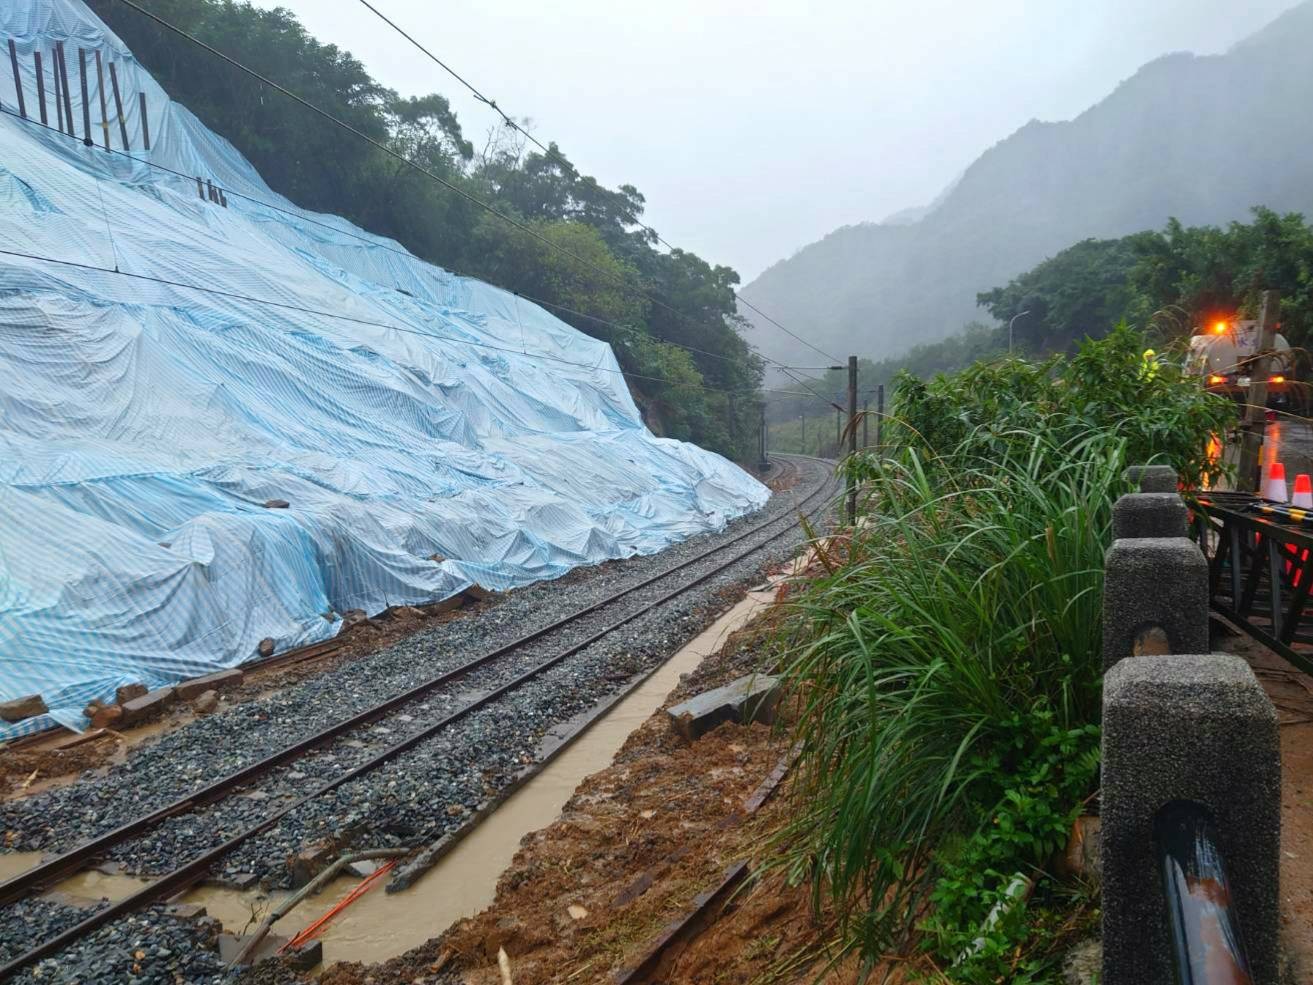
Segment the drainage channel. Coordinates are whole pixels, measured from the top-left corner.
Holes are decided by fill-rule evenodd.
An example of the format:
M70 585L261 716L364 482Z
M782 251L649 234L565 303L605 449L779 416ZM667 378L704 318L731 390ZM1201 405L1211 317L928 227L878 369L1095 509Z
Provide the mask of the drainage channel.
M588 776L608 766L629 735L657 711L683 675L719 649L729 635L739 629L771 603L773 591L752 591L620 700L572 734L569 745L474 828L408 889L388 894L379 886L342 911L320 934L325 965L342 960L376 963L392 958L437 936L455 921L475 914L494 901L497 879L509 865L524 836L553 823L578 785ZM188 893L183 902L202 905L233 934L256 924L283 896L205 886ZM321 893L301 903L272 928L280 937L294 934L338 903L361 882L356 877L334 879Z

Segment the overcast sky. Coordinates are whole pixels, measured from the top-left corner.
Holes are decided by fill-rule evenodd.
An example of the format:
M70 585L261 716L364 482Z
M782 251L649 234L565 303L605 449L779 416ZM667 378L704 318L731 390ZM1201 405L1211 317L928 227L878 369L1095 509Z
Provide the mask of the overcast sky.
M382 11L516 117L531 116L539 140L556 140L579 168L609 185L632 182L648 197L648 220L667 240L737 269L747 283L764 268L840 225L871 220L929 201L979 154L1032 119L1067 120L1096 102L1148 60L1170 51L1221 52L1293 5L1295 0L838 0L827 3L582 0L371 0ZM316 37L350 49L380 81L407 95L439 90L452 99L467 134L478 140L495 117L356 0L256 0L257 5L290 7Z

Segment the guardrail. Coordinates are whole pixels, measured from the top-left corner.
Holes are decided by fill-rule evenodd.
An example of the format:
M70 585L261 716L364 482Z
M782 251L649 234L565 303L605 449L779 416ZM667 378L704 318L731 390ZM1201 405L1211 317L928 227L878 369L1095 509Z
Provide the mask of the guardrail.
M1278 978L1280 751L1275 710L1244 659L1208 652L1209 563L1187 535L1187 512L1175 489L1175 477L1160 470L1142 470L1135 477L1146 491L1122 497L1114 507L1114 542L1105 559L1102 815L1103 985L1276 985Z

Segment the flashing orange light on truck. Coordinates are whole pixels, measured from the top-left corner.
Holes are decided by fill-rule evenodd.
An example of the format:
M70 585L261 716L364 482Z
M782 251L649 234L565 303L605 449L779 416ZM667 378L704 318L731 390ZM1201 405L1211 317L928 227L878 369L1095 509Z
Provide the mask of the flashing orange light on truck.
M1215 334L1224 334L1228 328L1228 323L1224 321L1220 321L1215 324L1213 329Z

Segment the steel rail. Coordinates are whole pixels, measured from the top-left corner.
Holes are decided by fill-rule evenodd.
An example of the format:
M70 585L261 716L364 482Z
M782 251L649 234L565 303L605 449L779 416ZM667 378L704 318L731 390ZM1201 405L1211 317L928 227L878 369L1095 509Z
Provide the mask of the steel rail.
M338 737L373 722L400 707L567 626L627 596L703 560L789 517L785 513L755 526L732 539L587 606L396 695L218 779L208 785L70 849L0 884L0 905L5 905L74 873L115 846L158 825L169 818L215 802L234 790Z
M0 982L116 918L173 895L202 879L216 861L315 799L370 772L433 736L454 722L487 705L624 626L712 578L792 531L791 524L681 585L443 717L216 846L133 893L0 966ZM172 816L204 805L230 790L361 723L377 718L399 705L631 593L720 552L773 525L793 519L788 512L764 522L722 544L609 597L383 703L220 780L198 792L111 831L0 885L0 893L8 893L0 903L7 903L82 866L109 848ZM799 511L833 491L835 480L831 475L797 505ZM824 503L810 513L814 517L826 508Z

